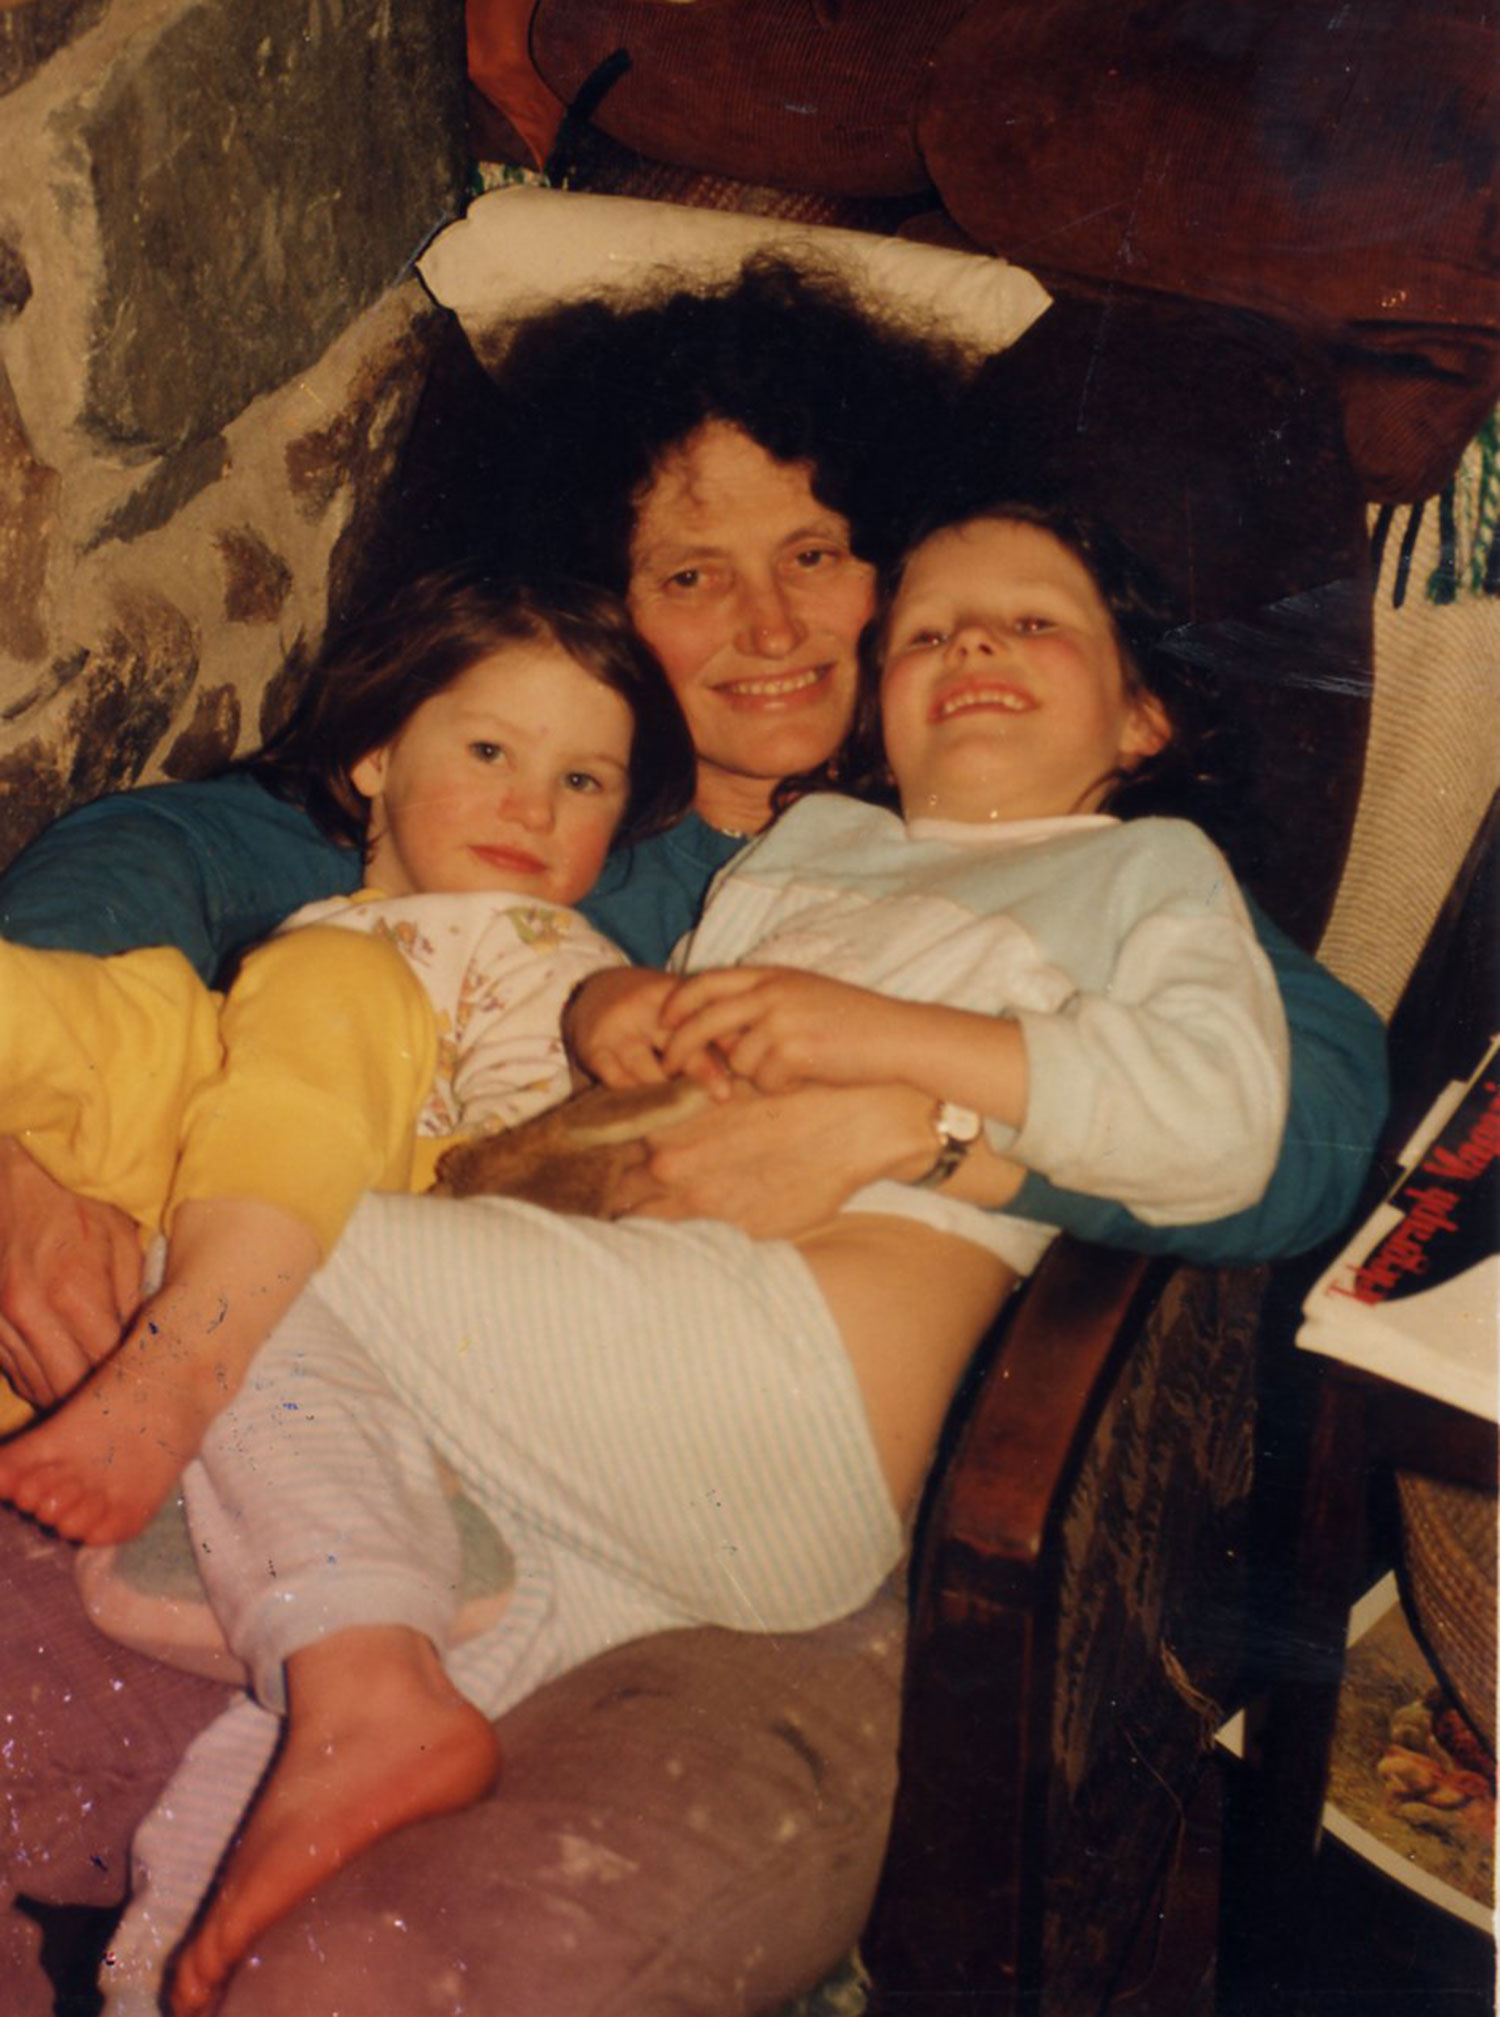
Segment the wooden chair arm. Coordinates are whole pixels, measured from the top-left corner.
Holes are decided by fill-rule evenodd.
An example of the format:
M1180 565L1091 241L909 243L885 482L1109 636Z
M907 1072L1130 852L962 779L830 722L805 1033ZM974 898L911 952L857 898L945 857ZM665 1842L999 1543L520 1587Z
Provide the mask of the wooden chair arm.
M966 1404L961 1427L922 1522L908 1646L898 1790L886 1865L863 1947L878 1986L875 2006L921 2017L963 1995L966 2017L1006 2017L1021 2007L1039 1964L1042 1810L1050 1726L1055 1610L1048 1592L1057 1514L1138 1330L1138 1316L1171 1267L1063 1238L1056 1242L1003 1325Z
M1007 1318L934 1494L926 1528L921 1583L1000 1579L992 1594L1014 1595L1015 1572L1033 1570L1043 1551L1048 1518L1136 1331L1131 1319L1143 1302L1156 1293L1169 1264L1064 1238L1057 1240Z

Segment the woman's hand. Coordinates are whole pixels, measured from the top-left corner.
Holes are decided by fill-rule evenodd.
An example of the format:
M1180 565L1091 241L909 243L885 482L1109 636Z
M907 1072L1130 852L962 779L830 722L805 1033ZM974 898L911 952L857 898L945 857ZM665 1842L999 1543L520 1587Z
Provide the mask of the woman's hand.
M609 1215L682 1219L705 1217L729 1221L754 1238L793 1238L827 1223L858 1188L883 1178L912 1183L932 1167L939 1147L933 1099L906 1086L806 1087L788 1095L761 1095L736 1079L729 1100L648 1139L640 1162L617 1180ZM942 1193L995 1210L1010 1204L1025 1177L1023 1167L999 1155L981 1137Z
M827 1222L857 1188L882 1176L914 1177L930 1166L936 1152L932 1100L906 1087L845 1088L810 1086L785 1096L760 1096L737 1080L727 1101L648 1139L648 1153L641 1166L623 1178L612 1202L612 1216L640 1215L676 1219L707 1217L726 1220L756 1238L790 1238Z
M80 1383L93 1366L113 1351L140 1297L142 1254L135 1222L115 1207L77 1197L50 1178L16 1139L0 1137L0 1369L27 1402L47 1408Z

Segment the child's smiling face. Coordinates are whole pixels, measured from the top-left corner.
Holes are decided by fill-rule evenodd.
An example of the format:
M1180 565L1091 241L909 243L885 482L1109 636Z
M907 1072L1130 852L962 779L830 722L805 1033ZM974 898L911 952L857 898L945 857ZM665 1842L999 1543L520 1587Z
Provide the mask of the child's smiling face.
M371 801L369 882L388 894L506 890L572 905L592 888L627 803L633 719L627 702L549 640L509 643L468 667L456 680L419 706L390 742L365 755L350 773L355 787Z
M886 751L906 815L976 822L1020 820L1096 810L1114 775L1164 746L1169 734L1162 710L1148 695L1129 693L1112 620L1083 562L1048 530L1022 522L979 519L936 533L911 554L887 620L881 686L881 715Z

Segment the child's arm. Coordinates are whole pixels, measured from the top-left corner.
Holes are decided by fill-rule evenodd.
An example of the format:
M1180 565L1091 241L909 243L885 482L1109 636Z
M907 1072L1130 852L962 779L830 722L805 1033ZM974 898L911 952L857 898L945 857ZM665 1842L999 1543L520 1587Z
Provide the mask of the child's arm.
M1387 1088L1384 1031L1375 1012L1250 907L1257 934L1270 957L1289 1019L1292 1040L1290 1101L1277 1168L1263 1197L1212 1219L1188 1219L1161 1210L1147 1219L1107 1192L1062 1186L1032 1167L1018 1183L1013 1162L996 1169L993 1189L970 1191L981 1144L977 1144L946 1191L1118 1248L1172 1255L1203 1265L1244 1265L1302 1252L1332 1235L1353 1210L1385 1110ZM810 1085L792 1095L762 1096L699 1117L654 1140L649 1163L633 1176L621 1208L671 1218L720 1217L763 1239L796 1235L867 1182L906 1179L931 1136L932 1101L904 1086L845 1089Z
M682 1070L711 1043L762 1090L787 1091L815 1079L837 1085L897 1081L974 1110L1015 1133L995 1146L1059 1183L1118 1200L1149 1222L1191 1223L1253 1204L1274 1168L1287 1102L1287 1032L1273 976L1244 919L1231 907L1216 913L1149 915L1125 937L1106 988L1077 994L1059 1012L993 1016L887 998L809 973L747 967L694 974L663 1006L662 1017L675 1031L662 1058L667 1071Z
M681 982L662 1006L662 1020L670 1033L662 1061L668 1076L701 1071L710 1047L716 1047L730 1069L765 1093L787 1092L811 1082L833 1085L909 1084L933 1098L967 1106L1002 1124L1019 1128L1026 1114L1027 1054L1019 1025L1009 1019L903 1000L798 969L742 966L701 972Z
M165 1281L131 1324L122 1341L54 1415L0 1447L0 1496L76 1541L100 1545L126 1540L146 1526L199 1446L209 1425L240 1387L255 1353L313 1274L321 1256L316 1238L298 1218L252 1198L185 1203L176 1216Z
M643 967L626 967L592 976L575 991L566 1008L561 1028L570 1054L591 1078L614 1088L663 1083L669 1076L660 1058L669 1034L662 1020L662 1008L679 984L673 976Z

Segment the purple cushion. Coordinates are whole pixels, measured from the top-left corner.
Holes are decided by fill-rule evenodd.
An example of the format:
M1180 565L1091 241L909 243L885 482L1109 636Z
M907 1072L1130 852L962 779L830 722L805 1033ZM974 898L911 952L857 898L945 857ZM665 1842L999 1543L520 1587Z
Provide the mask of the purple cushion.
M822 1979L856 1941L874 1893L893 1794L904 1606L885 1594L854 1618L809 1635L773 1639L707 1630L670 1634L615 1650L546 1688L500 1722L503 1764L496 1794L474 1808L383 1842L272 1931L226 1997L222 2017L330 2017L356 2009L362 2017L457 2017L460 2011L504 2012L504 2017L636 2017L648 2012L724 2017L767 2011Z
M662 1636L616 1650L548 1687L500 1721L503 1769L497 1793L474 1809L390 1837L272 1931L229 1989L223 2017L411 2017L503 2012L505 2017L570 2017L667 2011L725 2017L768 2009L820 1980L853 1946L872 1899L892 1804L905 1612L900 1598L884 1592L856 1616L812 1634L775 1638L703 1630ZM0 1510L0 1582L6 1590L0 1795L7 1888L53 1904L115 1905L125 1896L130 1836L191 1739L232 1693L107 1641L89 1626L74 1586L71 1550ZM54 1997L38 1965L35 1924L0 1910L0 1972L6 2017L49 2017Z

